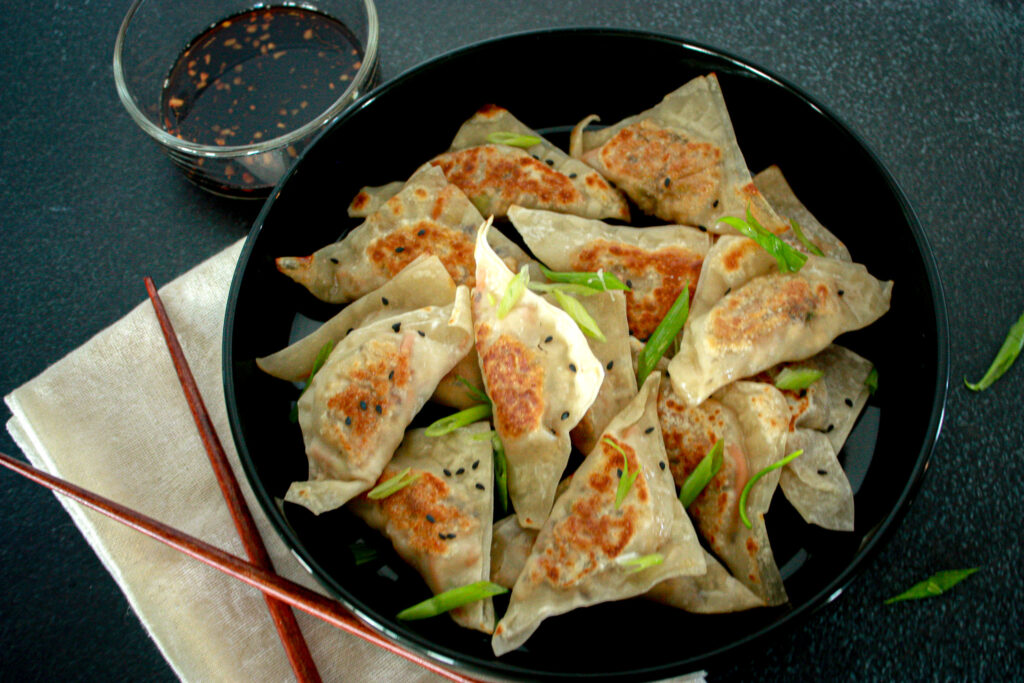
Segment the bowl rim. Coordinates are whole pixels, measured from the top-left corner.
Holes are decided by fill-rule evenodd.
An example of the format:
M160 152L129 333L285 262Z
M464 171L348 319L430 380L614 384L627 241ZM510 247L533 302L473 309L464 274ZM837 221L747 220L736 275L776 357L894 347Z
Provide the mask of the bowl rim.
M653 679L690 672L708 664L722 661L729 653L761 643L806 621L812 614L835 601L876 556L892 536L921 487L944 424L950 370L948 321L946 301L935 255L913 207L887 167L861 136L830 110L790 81L727 51L670 34L643 30L585 26L531 30L500 35L456 48L414 66L365 94L331 125L320 132L274 188L254 222L241 251L232 279L224 321L222 373L232 434L246 475L272 525L301 564L338 600L367 625L402 645L446 665L483 676L512 675L525 679L565 680L570 679L602 680ZM809 105L848 135L865 152L897 202L912 235L926 275L935 321L936 378L927 429L910 475L891 511L873 528L866 532L850 563L821 590L768 625L712 651L660 665L612 673L573 673L542 671L497 660L487 661L429 643L423 636L398 633L352 605L331 584L331 580L318 564L295 547L296 537L259 478L246 444L240 439L241 427L234 392L234 362L232 351L235 307L242 280L257 240L277 198L305 156L325 134L358 112L372 106L378 97L429 70L440 68L444 63L501 42L562 35L624 38L664 42L686 51L708 55L769 81Z
M135 15L144 3L152 0L134 0L121 22L115 41L113 57L113 73L118 97L130 116L145 133L165 147L179 153L208 158L228 159L254 155L277 150L300 141L330 126L352 103L352 94L358 94L378 66L379 23L374 0L361 0L367 15L367 37L362 63L346 89L324 110L305 124L285 134L261 142L244 145L214 145L193 143L172 135L149 119L138 107L125 78L123 59L123 53L127 34ZM281 2L259 2L245 12L284 6L321 12L321 10L305 3Z

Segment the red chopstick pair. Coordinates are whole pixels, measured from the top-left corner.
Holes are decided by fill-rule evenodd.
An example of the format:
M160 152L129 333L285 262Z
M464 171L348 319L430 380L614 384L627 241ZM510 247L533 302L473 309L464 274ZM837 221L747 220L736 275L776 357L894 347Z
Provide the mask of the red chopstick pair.
M0 464L34 481L71 498L263 591L274 622L296 677L302 683L321 680L290 606L298 608L366 641L379 646L450 680L469 683L474 680L449 671L428 659L398 646L360 622L337 602L276 575L270 559L204 404L202 398L153 281L147 277L145 283L163 332L181 384L221 488L250 561L246 561L138 512L0 453Z

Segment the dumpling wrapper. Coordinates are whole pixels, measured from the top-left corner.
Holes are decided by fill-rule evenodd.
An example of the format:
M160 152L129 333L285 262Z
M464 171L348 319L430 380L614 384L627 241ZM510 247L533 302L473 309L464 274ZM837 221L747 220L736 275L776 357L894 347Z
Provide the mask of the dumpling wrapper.
M707 614L717 614L741 611L766 605L763 601L741 583L731 576L726 568L712 554L703 551L707 570L703 575L683 576L667 579L653 586L643 597L692 613ZM518 525L513 515L495 523L491 554L491 581L511 589L525 565L538 534L537 530L524 529Z
M508 464L508 491L521 525L538 529L547 517L554 499L555 489L569 458L571 447L569 434L594 402L604 379L604 368L591 350L584 335L568 314L527 289L504 318L498 318L496 309L514 275L488 245L487 237L490 221L480 227L476 245L476 284L472 304L476 346L487 394L493 402L494 424L504 446Z
M688 508L699 533L737 579L768 605L782 604L787 600L781 577L772 553L764 520L780 476L778 469L766 474L752 488L747 501L747 514L752 523L750 530L741 521L738 498L753 474L783 458L789 415L784 399L775 387L755 382L735 382L702 403L691 407L674 395L667 379L662 385L658 408L669 465L677 485L681 486L718 439L723 439L722 468Z
M694 530L679 501L670 470L662 467L666 458L658 423L657 404L660 373L652 373L632 402L610 423L599 443L580 466L540 532L523 569L514 586L507 611L495 630L491 646L498 657L519 647L533 634L544 619L582 607L641 595L660 582L677 576L702 574L706 571L705 556ZM627 459L630 473L639 473L617 511L614 506L619 479L617 475ZM663 562L638 571L624 562L653 554L661 554Z
M774 266L747 268L750 264L764 264L764 259L753 250L761 248L747 238L724 236L716 243L711 252L736 253L741 257L736 261L708 257L694 299L694 307L687 321L678 354L669 363L674 392L690 404L698 404L719 388L737 379L752 376L781 362L806 358L824 349L840 334L868 326L888 310L893 282L882 282L871 276L863 265L810 256L799 272L782 274ZM719 267L734 269L728 273L715 270ZM733 282L716 297L722 285Z
M275 260L279 270L306 288L317 298L330 303L345 303L376 289L395 276L421 254L437 255L457 285L473 286L475 272L473 246L476 230L483 218L461 190L447 181L440 170L428 166L415 173L399 192L341 240L304 257L281 257ZM489 237L494 249L509 267L517 271L521 265L533 261L516 245L495 229Z
M740 150L717 77L713 73L695 78L669 94L656 106L603 129L592 131L583 130L594 117L583 120L574 132L574 152L622 190L645 212L670 222L704 227L716 233L735 234L735 230L719 220L722 216L745 217L748 206L761 225L777 234L789 230L789 225L774 211L755 186Z
M316 514L336 508L373 486L403 439L404 431L434 391L441 378L468 352L473 340L468 289L459 286L453 304L443 307L429 307L381 319L351 332L335 347L298 402L298 417L309 465L309 480L291 483L284 500L305 506Z
M754 176L753 181L766 200L779 215L784 216L797 222L801 230L811 243L818 247L826 257L849 262L852 259L845 245L819 222L815 216L800 202L777 165L772 165ZM781 235L789 244L807 254L807 249L791 229Z
M449 181L460 187L483 214L503 217L513 204L597 218L615 218L628 221L630 217L628 205L624 197L595 170L568 155L517 119L503 107L488 105L483 107L459 129L449 150L428 162L424 167L435 166L443 170ZM378 187L366 187L359 192L349 207L349 216L364 216L376 209L395 189L395 183ZM528 149L491 143L486 139L493 132L507 132L538 137L541 141Z
M347 506L371 527L387 536L402 559L418 570L434 594L472 583L489 580L493 506L493 460L490 439L474 438L490 432L489 423L479 422L438 437L427 436L424 429L409 430L377 483L382 483L410 467L409 475L419 478L395 493L382 499L372 500L362 493ZM491 634L495 619L492 600L488 598L449 611L458 625Z
M684 226L668 226L637 228L610 225L601 221L543 211L512 207L509 212L509 218L535 256L553 270L566 271L611 272L632 289L626 293L628 322L631 334L643 340L650 337L688 281L691 295L696 289L703 261L711 246L711 236L695 228Z

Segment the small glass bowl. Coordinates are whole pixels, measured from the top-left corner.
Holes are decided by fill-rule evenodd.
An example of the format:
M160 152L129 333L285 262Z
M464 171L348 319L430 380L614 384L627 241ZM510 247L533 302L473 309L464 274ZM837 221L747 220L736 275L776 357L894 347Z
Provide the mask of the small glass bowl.
M374 85L377 77L379 28L374 0L312 0L300 3L276 2L253 4L253 0L135 0L125 16L116 39L113 68L118 95L134 121L159 144L190 180L204 189L222 196L259 199L265 197L315 135L335 120L348 105ZM192 41L227 17L252 10L264 10L273 8L290 8L315 11L339 22L347 28L363 50L361 62L333 102L324 110L310 113L308 120L276 137L242 145L198 144L173 135L165 129L162 102L165 86L172 67L185 49Z

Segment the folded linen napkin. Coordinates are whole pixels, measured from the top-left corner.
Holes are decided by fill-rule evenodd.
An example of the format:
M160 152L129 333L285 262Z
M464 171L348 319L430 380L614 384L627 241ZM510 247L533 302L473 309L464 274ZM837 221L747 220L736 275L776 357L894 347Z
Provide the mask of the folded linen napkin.
M73 352L4 398L13 415L6 426L32 464L160 520L241 557L246 557L182 392L152 306L147 299L122 319ZM185 681L290 681L294 677L260 592L158 542L58 495L59 499L119 586L176 674ZM221 378L221 342L223 318L231 277L242 245L241 240L160 289L160 294L278 574L316 590L325 592L299 564L274 531L248 487L230 436ZM324 681L438 681L443 679L304 613L295 612Z

